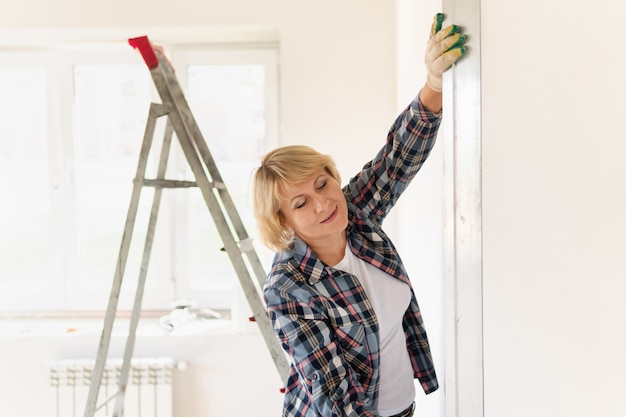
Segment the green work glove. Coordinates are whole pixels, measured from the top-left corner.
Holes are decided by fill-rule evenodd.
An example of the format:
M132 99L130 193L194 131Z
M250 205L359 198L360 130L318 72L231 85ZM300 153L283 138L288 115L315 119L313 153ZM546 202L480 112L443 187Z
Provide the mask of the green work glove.
M440 92L442 89L442 74L455 62L467 52L464 43L467 37L460 32L460 28L455 25L451 25L442 29L441 26L444 18L443 14L439 13L435 17L432 25L429 39L426 50L425 62L427 69L427 84L432 89Z

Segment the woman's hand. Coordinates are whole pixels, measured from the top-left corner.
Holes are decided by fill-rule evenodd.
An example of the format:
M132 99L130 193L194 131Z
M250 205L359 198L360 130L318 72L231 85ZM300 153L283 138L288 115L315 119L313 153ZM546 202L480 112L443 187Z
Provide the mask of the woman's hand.
M427 85L433 90L437 92L442 92L442 74L455 62L466 53L466 48L464 44L466 36L462 34L459 27L455 25L450 25L442 29L441 26L444 18L443 14L439 13L435 17L432 25L425 57L425 62L427 69Z
M175 73L175 69L173 65L166 54L164 49L163 46L159 45L153 45L153 47L154 51L159 53L165 60L173 73Z
M442 29L443 14L438 13L434 18L426 51L425 58L425 62L427 70L427 79L425 84L420 93L420 101L428 110L438 114L442 107L442 74L455 62L466 53L467 50L464 44L466 36L461 33L459 27L455 25L450 25Z

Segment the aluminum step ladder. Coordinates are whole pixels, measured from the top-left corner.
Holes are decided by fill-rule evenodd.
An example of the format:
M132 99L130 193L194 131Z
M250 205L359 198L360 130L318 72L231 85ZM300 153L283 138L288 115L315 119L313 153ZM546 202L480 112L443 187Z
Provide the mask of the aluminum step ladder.
M158 48L153 47L147 36L128 39L129 44L140 52L149 70L162 102L151 103L123 234L95 364L92 373L84 417L93 417L96 411L115 398L113 417L124 417L124 396L129 374L150 256L163 188L199 188L223 242L224 249L233 265L253 315L250 320L257 323L282 381L286 383L289 365L287 358L272 330L269 318L265 310L260 291L266 277L265 272L206 143L194 118L170 64ZM154 194L137 285L118 385L119 390L98 406L98 396L105 367L124 273L139 204L140 195L143 187L154 187ZM165 176L172 138L175 133L196 181L168 180ZM149 153L152 145L157 119L164 116L167 120L156 177L150 180L145 177Z

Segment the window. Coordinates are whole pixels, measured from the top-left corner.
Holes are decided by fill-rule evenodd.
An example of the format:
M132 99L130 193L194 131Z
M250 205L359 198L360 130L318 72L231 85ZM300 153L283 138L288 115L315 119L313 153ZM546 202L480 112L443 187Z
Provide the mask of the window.
M277 144L276 133L277 107L277 94L268 94L268 86L275 85L276 73L275 56L256 50L221 50L208 52L188 49L179 51L172 56L186 71L179 77L186 86L187 99L202 132L242 219L250 235L255 235L249 188L251 176L260 156ZM177 294L193 294L201 300L212 300L212 304L223 308L235 301L233 289L239 285L237 277L226 253L220 250L222 246L201 194L193 193L179 207L187 224L178 227L177 243L174 247L187 249L175 252L176 270L186 275L188 279L175 280ZM257 253L269 264L272 255L257 244ZM191 176L188 168L186 177Z
M113 46L78 46L20 53L1 53L0 87L4 93L0 103L0 172L8 185L0 210L0 305L4 311L105 310L113 278L150 103L160 102L148 70L137 51L125 44ZM254 238L256 231L251 212L249 183L253 169L262 153L277 145L277 53L275 48L171 47L167 49L195 118L250 235ZM237 298L238 281L199 190L193 189L164 190L142 308L169 310L173 301L192 298L200 308L230 309ZM132 309L153 190L144 186L118 308ZM175 139L169 160L167 178L194 180ZM149 169L155 170L166 118L161 118L150 155ZM255 242L260 257L268 268L271 254Z

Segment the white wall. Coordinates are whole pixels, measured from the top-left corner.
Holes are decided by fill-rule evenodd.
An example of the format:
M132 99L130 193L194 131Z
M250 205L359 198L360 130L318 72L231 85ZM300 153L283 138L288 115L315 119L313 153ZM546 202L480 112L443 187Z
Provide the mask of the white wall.
M624 307L626 292L626 144L623 124L626 93L623 18L626 14L625 2L617 1L572 2L567 0L511 2L482 0L482 52L483 252L485 383L485 417L567 416L576 417L602 416L611 417L626 416L626 333L626 311Z

